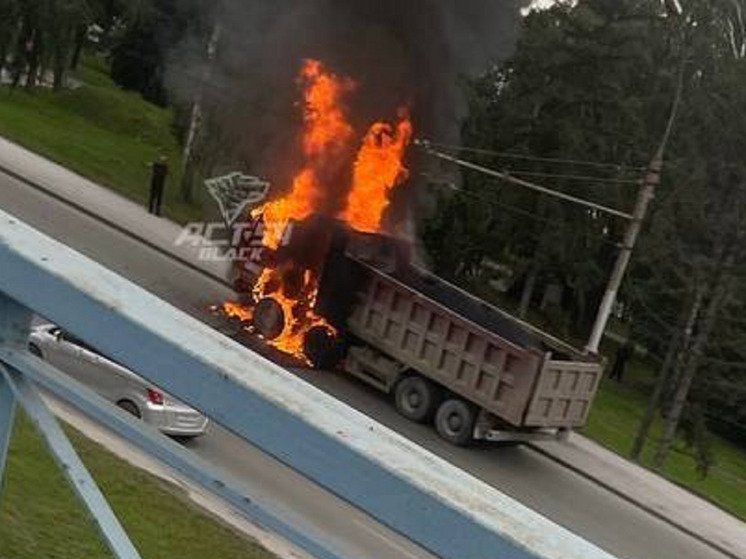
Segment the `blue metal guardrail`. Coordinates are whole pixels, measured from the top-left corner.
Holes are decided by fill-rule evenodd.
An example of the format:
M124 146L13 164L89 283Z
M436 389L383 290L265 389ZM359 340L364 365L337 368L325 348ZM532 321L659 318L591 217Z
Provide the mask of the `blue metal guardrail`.
M321 559L342 558L320 535L292 526L279 511L242 493L240 484L192 455L189 451L137 422L25 350L33 312L53 321L238 435L439 557L451 559L612 559L608 554L340 402L94 262L42 234L0 210L0 479L2 475L16 402L23 407L45 439L115 556L128 559L140 557L36 389L40 385L224 500L251 519Z

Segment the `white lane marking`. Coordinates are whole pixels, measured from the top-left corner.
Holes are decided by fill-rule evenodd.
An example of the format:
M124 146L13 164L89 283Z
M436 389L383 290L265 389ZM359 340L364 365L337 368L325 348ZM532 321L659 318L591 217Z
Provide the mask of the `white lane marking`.
M353 523L365 531L379 539L383 540L388 545L396 549L403 554L402 557L406 557L412 559L429 559L433 557L430 553L424 550L417 554L414 553L409 549L388 536L376 527L364 522L359 519L353 519ZM396 535L394 536L398 538L400 536ZM409 545L417 545L413 543Z

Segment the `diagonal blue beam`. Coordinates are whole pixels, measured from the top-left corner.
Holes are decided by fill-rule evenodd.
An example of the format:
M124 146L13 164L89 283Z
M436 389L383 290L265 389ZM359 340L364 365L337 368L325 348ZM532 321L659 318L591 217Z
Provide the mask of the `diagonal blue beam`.
M32 316L30 311L15 301L0 294L0 345L9 348L24 348L27 342ZM15 397L11 388L2 375L0 375L0 494L1 496L6 461L13 429L16 406Z
M30 382L20 373L0 364L0 372L23 408L47 444L57 462L78 496L87 509L109 548L117 559L140 559L140 555L132 543L107 502L54 417Z
M71 405L149 455L161 461L189 480L223 499L251 520L291 542L317 559L343 559L340 555L328 546L319 535L300 527L294 527L289 520L284 520L282 512L274 510L271 504L258 502L242 490L242 483L231 476L209 464L190 451L141 421L135 419L67 375L60 372L50 365L25 351L0 350L0 359L61 400Z
M16 405L14 396L9 384L5 381L4 377L0 375L0 496L2 496L4 472L10 440L13 429L15 409Z

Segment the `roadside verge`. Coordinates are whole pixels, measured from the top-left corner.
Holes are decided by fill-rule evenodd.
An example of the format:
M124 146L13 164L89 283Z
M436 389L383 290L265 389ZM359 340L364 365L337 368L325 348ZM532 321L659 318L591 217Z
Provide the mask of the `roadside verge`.
M746 524L716 506L643 467L629 461L580 434L573 433L569 441L564 443L551 442L530 444L530 448L585 478L679 530L733 559L746 559Z
M229 281L229 266L227 262L206 261L199 258L199 248L191 245L176 243L184 228L174 222L151 215L141 206L101 186L0 136L0 172L5 174L25 184L134 239L155 251L197 272L207 276L228 288L233 288ZM201 246L208 246L210 241L205 239Z

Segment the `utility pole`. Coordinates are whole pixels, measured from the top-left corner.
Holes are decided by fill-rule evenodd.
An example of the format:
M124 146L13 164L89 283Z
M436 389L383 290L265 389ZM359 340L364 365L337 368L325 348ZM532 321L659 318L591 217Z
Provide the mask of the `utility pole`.
M203 114L203 101L204 93L203 89L210 80L212 73L212 66L216 56L218 46L222 32L222 28L219 22L216 20L208 42L206 64L202 77L202 84L199 85L199 91L192 107L190 122L182 157L183 165L182 188L182 197L187 202L191 202L194 179L192 171L194 146L202 122Z
M585 349L588 353L597 354L620 287L626 272L650 203L654 197L656 188L659 184L665 153L678 113L683 91L684 64L682 64L675 96L668 122L660 145L650 165L637 198L634 211L625 235L622 247L618 256L603 298L588 342Z
M602 301L588 342L586 346L586 352L594 354L598 353L600 343L617 297L618 292L627 269L644 220L650 203L654 197L656 188L659 184L663 161L663 149L659 149L650 166L637 197L636 204L619 253Z

